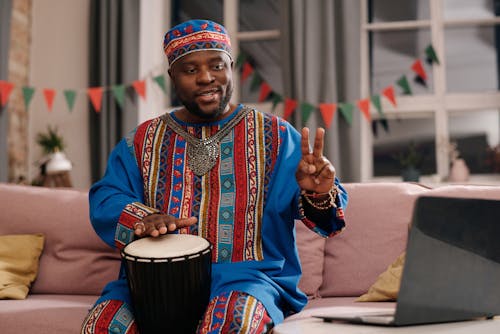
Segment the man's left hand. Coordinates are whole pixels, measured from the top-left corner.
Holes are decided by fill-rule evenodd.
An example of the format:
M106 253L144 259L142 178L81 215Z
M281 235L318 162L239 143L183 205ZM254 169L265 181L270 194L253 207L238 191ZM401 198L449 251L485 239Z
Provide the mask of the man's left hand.
M296 178L300 188L309 192L322 193L328 193L334 184L335 176L335 169L331 162L323 155L325 129L321 128L317 128L312 153L309 144L309 129L305 126L302 130L301 148L302 154L302 158L299 163L296 173Z

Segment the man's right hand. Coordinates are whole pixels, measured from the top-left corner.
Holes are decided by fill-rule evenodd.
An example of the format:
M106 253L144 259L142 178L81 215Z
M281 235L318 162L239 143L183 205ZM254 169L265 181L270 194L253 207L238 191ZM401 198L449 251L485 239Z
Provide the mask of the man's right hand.
M149 236L153 237L157 237L164 234L175 231L177 229L189 226L196 223L197 219L196 217L182 218L176 218L172 216L164 214L154 214L146 217L141 221L139 221L134 224L134 232L136 236L141 237Z

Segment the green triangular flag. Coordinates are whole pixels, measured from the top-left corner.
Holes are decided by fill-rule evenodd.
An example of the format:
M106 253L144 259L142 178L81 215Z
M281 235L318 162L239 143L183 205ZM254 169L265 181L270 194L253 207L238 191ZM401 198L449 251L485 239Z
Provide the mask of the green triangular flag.
M240 53L237 58L235 64L236 68L240 68L247 59L247 58L246 54L242 53Z
M403 75L397 82L398 86L399 86L402 88L404 96L405 95L412 95L412 92L407 79L406 75Z
M274 111L277 105L283 101L283 97L280 95L276 93L272 92L272 111Z
M70 112L71 112L74 106L75 101L76 97L76 91L72 90L64 90L64 94L66 102L68 106Z
M257 90L260 86L262 82L262 79L259 74L255 71L254 70L254 74L251 83L250 87L250 91L253 92Z
M300 104L300 108L302 115L302 124L305 125L313 111L314 111L315 107L309 103L305 102L304 102Z
M166 94L166 90L165 81L164 75L157 75L159 76L155 76L153 79L160 87L165 94Z
M125 85L113 85L112 88L113 95L119 106L123 108L124 104L125 96Z
M28 109L29 105L34 94L35 90L33 87L24 86L22 89L23 96L24 102L26 109Z
M431 43L425 50L427 61L430 65L431 64L434 62L438 64L440 64L439 60L435 51Z
M371 100L373 104L378 112L383 118L384 115L384 111L383 113L381 102L380 95L373 95L375 96L371 96Z
M353 104L349 103L339 103L339 109L341 113L349 125L353 124L352 123L352 117L354 106Z

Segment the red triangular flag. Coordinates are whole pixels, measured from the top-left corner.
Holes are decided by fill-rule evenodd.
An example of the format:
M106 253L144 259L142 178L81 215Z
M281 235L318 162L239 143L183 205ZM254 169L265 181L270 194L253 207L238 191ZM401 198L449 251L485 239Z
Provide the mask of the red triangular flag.
M102 101L103 87L92 87L87 89L87 93L94 108L95 112L100 112L101 110Z
M363 113L367 121L371 121L370 106L370 100L371 99L367 98L365 99L364 99L357 101L357 105L358 107Z
M1 81L0 79L0 103L1 107L4 107L6 105L12 91L14 87L14 84L6 81Z
M132 85L139 96L141 96L145 101L146 97L146 93L145 80L137 80L132 83Z
M319 109L326 126L326 128L330 128L337 106L335 103L323 103L319 104Z
M262 82L260 89L259 102L261 102L265 101L269 94L271 93L272 89L266 82Z
M52 111L53 103L55 97L56 91L53 89L44 89L43 92L47 106L49 111Z
M285 98L284 107L284 113L283 118L286 119L291 115L296 108L298 104L299 103L295 100L289 98Z
M242 67L241 79L241 83L242 83L252 74L254 70L252 66L249 62L245 62Z
M394 88L393 86L389 86L385 88L382 93L394 106L395 108L397 105L395 97Z
M412 70L425 81L426 79L427 81L427 75L423 67L421 60L417 59L413 64L411 67Z

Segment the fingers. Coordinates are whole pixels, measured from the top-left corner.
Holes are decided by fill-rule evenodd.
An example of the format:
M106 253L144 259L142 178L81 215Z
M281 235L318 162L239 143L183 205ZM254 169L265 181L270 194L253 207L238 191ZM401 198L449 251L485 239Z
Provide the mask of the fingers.
M316 130L316 134L314 143L313 154L315 158L319 158L323 156L325 130L323 128L319 128Z
M309 137L309 129L306 127L305 126L302 130L301 135L301 149L303 158L305 158L310 154Z
M172 216L161 214L155 214L146 217L141 221L135 223L133 227L135 235L142 237L146 236L157 237L166 233L175 231L180 228L189 226L197 222L197 217L192 217L179 219Z

